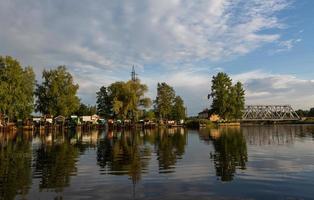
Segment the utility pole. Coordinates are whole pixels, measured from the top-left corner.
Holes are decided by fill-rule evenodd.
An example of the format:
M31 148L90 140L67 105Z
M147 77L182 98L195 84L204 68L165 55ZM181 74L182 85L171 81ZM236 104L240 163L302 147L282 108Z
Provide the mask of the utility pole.
M136 78L137 74L135 72L134 64L132 67L131 78L132 81L136 81L137 77Z

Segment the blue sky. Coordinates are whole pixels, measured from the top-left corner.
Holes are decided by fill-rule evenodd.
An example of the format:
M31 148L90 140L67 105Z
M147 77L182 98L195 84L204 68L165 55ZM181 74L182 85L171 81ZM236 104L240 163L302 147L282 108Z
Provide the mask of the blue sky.
M246 104L290 104L296 109L300 108L307 109L314 106L314 11L314 0L220 0L137 0L124 1L96 0L87 2L82 0L49 0L45 1L33 0L26 1L8 0L0 0L0 54L13 56L20 60L23 65L32 65L40 81L42 69L66 65L80 86L79 95L84 103L95 104L95 92L103 85L108 85L116 80L129 80L131 67L135 65L140 79L149 86L148 96L155 98L157 82L166 82L173 86L185 101L190 115L194 115L211 104L206 98L210 87L210 78L219 71L228 72L234 81L242 81L246 88Z

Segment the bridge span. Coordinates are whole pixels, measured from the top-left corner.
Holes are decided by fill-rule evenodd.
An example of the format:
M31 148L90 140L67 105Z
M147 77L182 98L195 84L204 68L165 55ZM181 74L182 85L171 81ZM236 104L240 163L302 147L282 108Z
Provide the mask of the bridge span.
M274 121L272 122L279 121L299 121L300 119L299 115L296 113L290 105L247 105L244 112L242 119L242 121L252 122L257 121Z

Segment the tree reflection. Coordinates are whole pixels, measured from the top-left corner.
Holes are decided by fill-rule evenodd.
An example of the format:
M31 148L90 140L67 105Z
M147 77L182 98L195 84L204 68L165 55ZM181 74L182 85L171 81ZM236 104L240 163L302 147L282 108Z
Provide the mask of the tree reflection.
M177 159L181 159L181 158L184 153L186 142L186 130L184 129L160 129L160 130L156 136L157 153L159 165L159 169L161 170L165 170L173 168L173 167L176 163ZM172 172L170 171L160 171L163 172Z
M221 178L221 181L232 181L237 168L241 169L245 169L248 156L247 155L247 149L246 142L245 138L239 128L224 128L222 129L215 129L211 130L210 138L213 142L215 152L210 154L210 158L214 160L216 171L216 175Z
M149 162L149 158L151 154L151 150L148 146L144 145L144 139L139 132L131 132L125 131L123 132L118 132L114 133L112 132L108 132L106 137L99 141L97 152L97 161L99 166L104 169L108 170L111 174L120 175L128 174L133 183L135 184L141 179L141 175L147 167Z
M24 136L22 134L14 135L13 138L10 138L6 141L1 141L0 148L0 199L15 199L15 195L21 195L23 198L28 192L28 190L32 182L31 179L31 161L32 157L31 150L31 141L27 138L28 134L26 132Z
M128 174L134 184L141 180L141 176L147 168L152 154L153 146L158 157L159 167L160 170L171 169L175 164L177 159L180 159L184 153L184 149L186 144L186 130L182 129L161 129L157 130L148 130L128 132L129 131L119 132L108 132L106 138L99 140L97 147L97 163L102 169L106 173L117 175L123 175Z
M69 186L70 178L76 171L76 163L80 148L79 147L70 143L70 138L64 136L64 134L61 134L57 136L51 135L52 139L46 139L36 151L35 168L36 174L40 174L41 181L39 186L41 190L44 189L53 189L57 192L63 191L63 188Z

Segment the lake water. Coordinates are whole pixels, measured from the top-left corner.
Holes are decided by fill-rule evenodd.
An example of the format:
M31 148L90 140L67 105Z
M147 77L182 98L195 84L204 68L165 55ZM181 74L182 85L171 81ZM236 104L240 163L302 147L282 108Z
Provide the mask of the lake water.
M66 133L50 134L29 133L5 134L0 133L0 199L172 199L290 199L314 199L314 126L297 125L280 125L276 126L250 126L246 127L192 130L182 129L161 129L130 132L94 131L87 133L71 131Z

